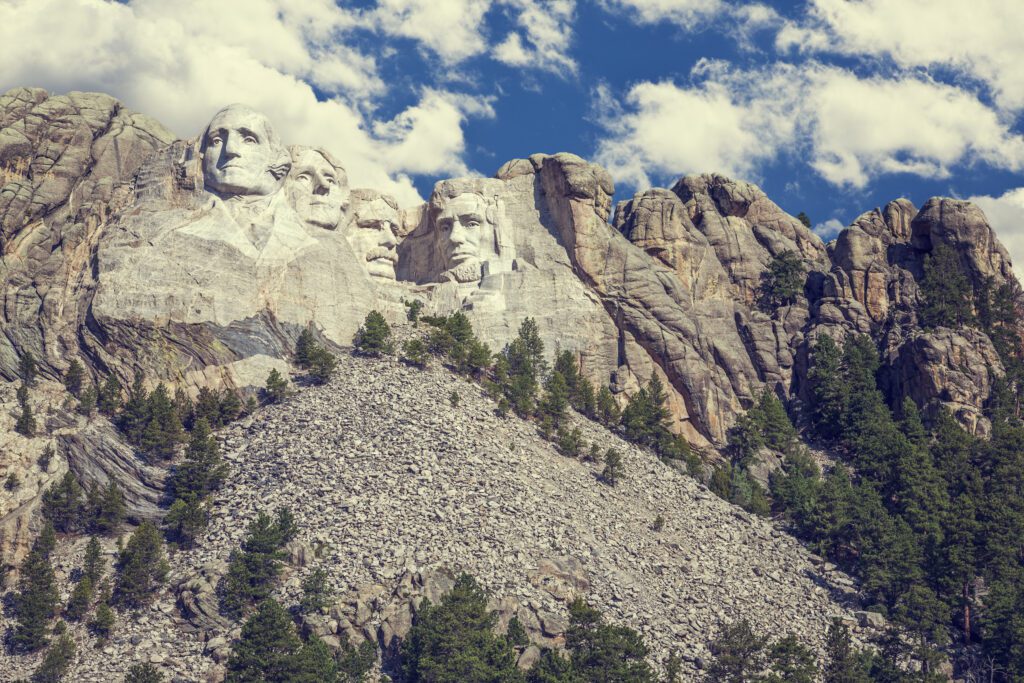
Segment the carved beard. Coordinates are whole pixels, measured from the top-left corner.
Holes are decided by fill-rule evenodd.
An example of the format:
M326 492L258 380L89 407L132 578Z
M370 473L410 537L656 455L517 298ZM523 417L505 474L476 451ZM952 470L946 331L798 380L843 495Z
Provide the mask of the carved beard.
M467 283L476 282L481 279L481 264L475 259L471 259L447 271L445 275L459 283Z

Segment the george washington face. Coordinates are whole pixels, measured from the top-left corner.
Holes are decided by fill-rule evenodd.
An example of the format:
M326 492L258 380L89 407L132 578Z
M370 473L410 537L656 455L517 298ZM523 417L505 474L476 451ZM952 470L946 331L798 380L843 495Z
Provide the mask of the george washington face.
M202 164L206 189L221 195L269 195L278 190L289 165L287 154L265 116L244 105L231 105L218 112L210 122L201 144Z

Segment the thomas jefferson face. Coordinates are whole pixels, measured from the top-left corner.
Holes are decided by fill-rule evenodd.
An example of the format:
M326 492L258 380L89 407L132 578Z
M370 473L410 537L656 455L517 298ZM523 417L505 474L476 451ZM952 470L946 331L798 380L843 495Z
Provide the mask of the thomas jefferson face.
M464 193L447 200L436 219L436 225L446 266L446 272L460 283L475 282L481 278L481 263L486 257L483 250L492 238L492 227L487 219L487 204L482 196L472 193Z
M369 276L395 280L395 265L398 259L396 230L398 225L399 217L397 208L380 196L358 204L353 204L353 219L347 230L346 235L357 257L363 259Z
M283 176L287 171L287 154L278 141L276 135L265 116L244 105L231 105L217 113L209 125L202 143L202 166L207 189L222 195L267 195L279 190Z
M315 149L307 149L292 155L293 164L286 183L287 192L292 204L301 218L308 224L332 230L337 227L348 195L347 177L342 169L337 168Z

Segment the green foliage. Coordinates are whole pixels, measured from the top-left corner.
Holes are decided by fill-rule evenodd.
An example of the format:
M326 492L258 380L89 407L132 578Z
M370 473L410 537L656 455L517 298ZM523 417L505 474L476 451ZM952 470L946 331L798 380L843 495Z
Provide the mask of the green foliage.
M163 683L164 677L155 666L149 663L139 663L130 666L126 675L125 683Z
M174 543L180 548L188 549L194 546L195 542L207 527L209 519L209 513L206 503L194 494L185 494L184 497L178 497L168 510L163 519L163 526L169 541Z
M502 683L521 681L523 676L516 667L516 655L507 639L494 633L497 616L487 609L487 595L472 577L463 573L456 581L452 590L443 597L437 606L424 601L411 630L401 646L402 664L401 680L405 683L461 683L466 681Z
M51 645L32 678L33 683L58 683L64 680L74 660L76 649L75 642L68 633L64 633Z
M44 448L37 460L37 464L42 472L47 472L53 457L55 454L55 450L52 444L47 444Z
M566 646L570 650L573 670L583 680L595 683L653 683L656 679L646 659L649 652L640 635L631 628L606 624L599 611L577 598L569 606L570 624L566 634Z
M608 427L612 427L619 424L621 417L621 411L610 390L607 386L602 386L598 391L596 399L596 416L599 422Z
M768 311L773 311L781 306L793 304L803 292L806 276L802 260L799 255L792 251L786 251L782 252L774 257L761 277L760 294L761 306Z
M12 472L6 478L3 485L5 490L10 492L16 490L20 485L20 481L16 474Z
M82 567L83 575L90 578L94 586L98 584L103 576L104 572L104 566L102 558L102 550L99 541L96 536L91 536L87 545Z
M42 512L45 519L49 520L57 531L68 533L78 529L82 521L82 489L73 473L68 471L59 482L50 486L44 493L42 497Z
M84 369L81 363L76 359L72 359L66 372L63 379L64 385L69 392L77 398L81 398L84 376Z
M101 489L97 484L93 483L87 495L84 509L86 526L92 532L101 534L115 532L121 525L127 516L127 507L122 493L116 481L110 479L105 487Z
M402 361L419 368L424 368L428 365L429 357L429 352L426 344L421 339L415 338L404 341L402 347Z
M362 326L358 330L354 339L354 345L357 352L369 356L377 357L393 352L393 343L391 339L391 330L385 319L378 311L374 310L367 315Z
M232 553L224 582L221 598L221 611L232 617L239 617L248 606L259 603L269 597L280 570L281 561L286 557L282 549L293 537L296 531L291 513L285 508L280 508L275 518L261 511L250 524L240 550Z
M569 405L569 386L564 376L556 369L549 376L545 383L545 390L544 395L538 406L540 414L551 418L556 425L564 418Z
M147 521L142 523L132 535L119 555L117 565L117 573L114 592L118 603L130 608L139 608L148 604L161 584L166 580L169 567L164 555L163 542L159 532L152 523Z
M239 683L251 681L260 681L285 683L295 680L299 672L297 657L302 646L302 642L297 634L287 611L272 599L264 599L243 626L240 637L234 644L227 665L226 683Z
M765 683L816 683L818 676L818 664L813 652L809 648L798 641L794 635L789 634L771 646L768 655L771 671L764 679Z
M346 639L342 639L341 648L337 656L338 671L340 679L339 683L363 683L368 672L375 666L377 659L377 647L372 641L366 640L362 641L358 647L353 647Z
M19 573L19 579L13 605L14 609L15 624L11 638L12 649L17 652L33 652L46 645L48 641L50 620L56 615L59 598L54 574L49 554L52 549L45 539L42 543L38 540L23 561Z
M141 446L143 437L149 418L149 410L148 393L145 388L143 374L139 372L134 375L133 383L129 390L127 399L118 418L118 425L129 443L136 446Z
M449 395L449 403L452 408L458 408L460 401L460 395L456 390L452 390Z
M115 621L115 616L110 604L111 599L109 588L105 588L101 591L101 595L97 605L93 620L89 622L89 628L101 641L105 641L109 639L113 632Z
M122 387L119 381L115 375L109 374L105 379L98 392L97 397L97 408L103 414L109 416L113 416L121 409L122 395Z
M582 437L580 429L577 426L569 430L559 426L556 436L557 442L556 446L559 453L567 457L579 457L580 451L582 447Z
M333 592L327 580L327 572L318 567L303 579L302 585L303 595L300 604L303 613L312 614L319 612L329 605L334 596Z
M532 318L526 318L520 327L517 336L498 356L495 363L495 380L502 390L512 409L522 417L528 417L535 412L540 379L546 374L547 366L543 356L544 349L536 323Z
M337 365L337 358L332 354L322 347L317 346L310 353L309 370L308 377L318 384L324 384L328 382L333 375Z
M571 660L558 651L544 648L538 661L527 673L527 683L589 683L581 674L577 673Z
M139 445L152 461L165 461L174 457L177 445L184 440L184 430L176 409L164 384L160 383L147 398L143 418L144 424Z
M834 618L827 632L825 649L826 655L822 673L823 683L870 683L871 679L868 674L865 658L853 649L848 628L842 622L839 618Z
M90 420L97 406L98 394L97 389L94 384L90 386L81 392L79 404L77 409L78 413Z
M811 219L809 217L804 211L800 211L796 217L805 227L810 229L812 225Z
M513 616L509 622L506 631L506 638L510 645L516 648L521 649L526 648L530 643L527 633L521 622L517 616Z
M310 352L318 345L311 329L308 327L303 329L296 341L294 356L295 364L304 369L309 367L310 360Z
M713 658L707 672L707 681L717 683L752 683L756 681L767 683L816 683L819 674L818 665L813 651L798 641L794 635L789 634L770 645L768 639L756 633L745 618L732 624L725 626L710 646Z
M276 368L270 371L266 380L265 389L265 396L268 403L278 403L284 400L288 393L288 382Z
M221 457L218 443L208 423L205 418L199 418L194 425L184 459L178 466L169 480L169 490L176 498L183 499L193 498L200 500L220 487L227 477L228 466Z
M920 292L924 299L918 310L919 317L923 326L929 328L942 326L949 327L957 327L973 323L973 291L968 277L964 271L958 254L954 249L944 244L937 244L924 259L924 273L920 283Z
M490 348L476 337L468 317L460 310L448 316L435 316L421 318L432 328L425 343L425 350L442 358L458 373L479 376L491 365L493 358Z
M622 477L624 473L624 467L621 454L616 449L608 449L604 458L604 467L600 475L600 480L609 485L614 486Z
M15 425L15 431L23 436L30 438L35 435L37 427L36 422L29 400L27 384L22 384L17 391L17 398L21 411Z
M407 310L406 315L408 321L413 323L414 327L419 325L418 324L421 312L424 307L424 303L420 300L414 300L410 301L403 301L404 304Z
M647 386L642 388L631 397L621 416L621 422L627 439L650 448L661 458L667 460L689 460L691 456L690 448L685 439L672 433L670 414L666 406L668 398L663 383L654 371Z
M33 354L29 351L25 351L19 358L18 371L19 369L19 376L25 386L29 387L34 386L37 372L37 364Z
M94 586L92 580L89 576L83 575L74 588L65 609L65 616L74 621L80 621L89 611L94 594Z

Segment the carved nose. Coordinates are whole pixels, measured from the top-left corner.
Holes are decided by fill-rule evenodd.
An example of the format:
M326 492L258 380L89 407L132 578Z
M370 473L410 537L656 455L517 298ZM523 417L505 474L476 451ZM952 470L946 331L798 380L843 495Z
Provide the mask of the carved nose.
M378 246L390 247L394 246L398 243L394 231L394 227L389 224L385 224L380 232L380 236L378 242Z
M325 184L317 183L313 190L313 194L322 196L329 194L329 188Z
M450 234L450 240L455 243L460 244L467 242L468 232L464 226L459 221L455 221Z
M223 148L223 155L229 158L234 158L240 156L241 142L234 136L228 135Z

